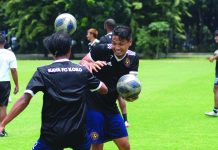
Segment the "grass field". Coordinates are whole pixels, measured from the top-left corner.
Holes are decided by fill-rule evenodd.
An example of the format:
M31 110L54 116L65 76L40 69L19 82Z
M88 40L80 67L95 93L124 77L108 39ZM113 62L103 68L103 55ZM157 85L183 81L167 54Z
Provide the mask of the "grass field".
M212 109L213 103L213 95L212 91L214 78L214 71L215 63L209 63L209 61L205 59L192 59L174 59L152 60L140 60L139 77L142 83L142 91L139 99L132 103L127 103L128 115L129 122L131 126L128 128L130 145L132 150L214 150L218 149L218 133L218 118L212 118L204 116L204 112ZM4 138L0 138L0 150L29 150L33 145L39 136L40 124L40 116L42 101L42 94L40 93L35 95L30 104L25 111L8 125L6 129L10 136ZM27 83L31 77L37 66L50 63L52 61L18 61L19 68L20 90L17 96L11 95L13 102L9 104L8 110L10 109L17 99L22 95ZM109 142L105 144L104 150L116 150L115 143Z

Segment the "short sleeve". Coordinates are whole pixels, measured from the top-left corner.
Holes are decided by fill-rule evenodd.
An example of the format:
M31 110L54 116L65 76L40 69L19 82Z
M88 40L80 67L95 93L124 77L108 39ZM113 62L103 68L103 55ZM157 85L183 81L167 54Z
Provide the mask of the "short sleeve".
M139 57L136 55L131 66L131 71L135 71L138 72L139 62Z
M87 70L88 84L88 88L91 89L89 90L93 92L99 90L101 86L101 84L102 84L100 80L96 78L93 74L88 71Z
M44 87L44 82L42 76L38 70L37 70L32 77L28 84L24 93L28 93L32 95L33 96L39 91L44 91L45 85Z
M14 53L11 52L11 55L9 64L10 68L17 68L17 61L15 56Z

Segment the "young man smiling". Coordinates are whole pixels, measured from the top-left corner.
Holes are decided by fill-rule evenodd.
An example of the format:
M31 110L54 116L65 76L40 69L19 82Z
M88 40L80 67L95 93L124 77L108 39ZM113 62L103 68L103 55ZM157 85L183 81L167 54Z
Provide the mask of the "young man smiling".
M99 79L105 83L109 90L106 95L101 95L95 92L87 94L89 98L88 102L87 125L87 129L92 141L92 150L103 150L103 144L108 141L113 140L117 146L119 150L130 150L130 145L128 139L128 134L122 117L117 107L116 100L119 96L116 90L116 85L119 78L124 75L131 73L136 74L138 73L139 59L135 52L127 49L132 45L131 29L126 26L118 26L113 30L112 39L112 44L100 44L92 48L92 50L82 59L80 63L85 66Z

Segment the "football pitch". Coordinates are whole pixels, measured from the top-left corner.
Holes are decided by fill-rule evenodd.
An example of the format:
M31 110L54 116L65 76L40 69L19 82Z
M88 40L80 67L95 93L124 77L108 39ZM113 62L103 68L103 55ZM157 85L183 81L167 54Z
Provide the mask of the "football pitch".
M142 84L142 90L139 99L136 101L127 103L128 118L130 125L128 129L130 142L132 150L216 150L218 146L217 138L218 140L218 118L205 116L204 112L212 110L213 104L213 85L214 79L215 63L211 63L207 60L202 58L189 59L171 59L149 60L140 60L139 73L139 78ZM9 135L8 137L0 138L0 150L30 150L39 136L40 126L40 118L42 103L42 93L37 93L33 98L27 108L16 119L9 123L6 129ZM29 80L38 66L44 65L53 61L37 61L19 60L18 63L19 68L18 68L20 88L20 92L16 95L11 94L12 103L9 103L8 112L15 102L23 93ZM104 150L116 150L117 148L113 142L109 142L104 145Z

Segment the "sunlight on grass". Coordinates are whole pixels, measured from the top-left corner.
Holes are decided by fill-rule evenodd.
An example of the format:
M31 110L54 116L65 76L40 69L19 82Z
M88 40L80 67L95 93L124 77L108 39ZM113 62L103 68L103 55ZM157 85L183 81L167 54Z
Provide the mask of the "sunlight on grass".
M132 103L127 103L128 117L130 125L128 129L129 135L129 140L131 145L131 149L136 150L213 150L217 149L218 145L216 141L218 137L215 133L217 129L217 118L211 118L204 116L204 112L212 109L213 105L213 95L212 91L214 76L214 71L215 63L210 63L204 59L166 59L162 60L140 60L139 77L142 83L142 91L138 100ZM10 150L14 149L19 150L26 150L30 149L39 137L40 125L40 116L42 104L42 94L38 93L32 100L27 109L6 127L10 137L2 138L0 140L0 150ZM22 94L29 80L36 69L37 66L44 65L49 63L52 61L19 61L20 92L16 96L11 95L13 102L9 104L9 109ZM104 150L113 150L117 149L113 142L109 142L104 145Z

